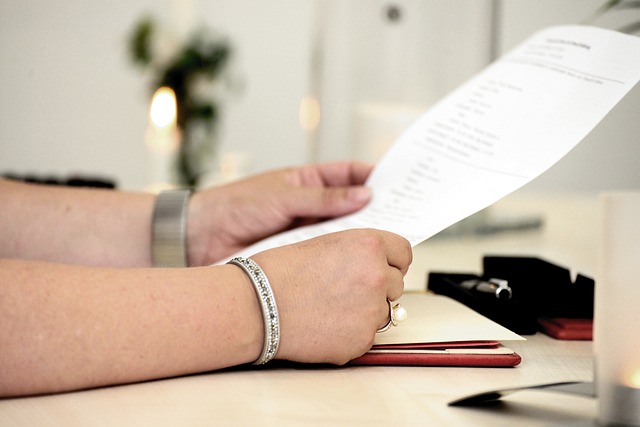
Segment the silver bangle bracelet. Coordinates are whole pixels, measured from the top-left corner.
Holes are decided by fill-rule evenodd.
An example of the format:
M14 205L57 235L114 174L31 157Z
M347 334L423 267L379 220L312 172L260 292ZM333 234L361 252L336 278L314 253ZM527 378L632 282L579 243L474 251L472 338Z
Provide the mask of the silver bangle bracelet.
M264 324L264 341L262 353L259 357L253 364L260 365L267 363L275 357L279 347L280 335L279 317L276 303L274 295L267 277L262 270L259 265L249 258L235 257L227 263L238 266L247 274L255 289L261 306Z
M186 227L188 202L191 191L186 189L160 191L156 199L152 220L152 239L151 246L152 264L156 267L184 267L188 266L186 242Z

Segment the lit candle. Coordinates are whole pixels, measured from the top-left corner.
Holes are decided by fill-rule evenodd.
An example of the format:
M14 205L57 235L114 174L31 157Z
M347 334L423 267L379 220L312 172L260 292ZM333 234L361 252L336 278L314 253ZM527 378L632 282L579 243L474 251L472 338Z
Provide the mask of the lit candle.
M640 192L619 192L603 195L600 200L602 224L600 252L598 258L598 273L596 281L594 329L594 349L595 353L597 394L599 400L598 421L600 425L621 425L640 426L640 311L637 306L640 299L640 263Z
M175 93L171 88L161 87L154 93L149 112L149 125L145 136L145 140L150 154L150 182L152 187L157 188L171 187L174 183L174 166L180 143L180 131L177 125L177 105Z

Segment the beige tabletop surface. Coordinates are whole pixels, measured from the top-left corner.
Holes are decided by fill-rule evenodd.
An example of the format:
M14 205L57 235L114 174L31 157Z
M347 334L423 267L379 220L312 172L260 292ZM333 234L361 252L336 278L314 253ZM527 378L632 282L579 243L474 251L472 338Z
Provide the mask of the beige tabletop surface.
M597 411L597 400L592 398L540 391L522 391L504 398L502 404L470 408L448 407L448 402L466 395L489 390L562 381L591 381L593 372L592 343L588 341L558 341L539 333L508 345L522 356L522 363L514 368L388 367L349 366L345 367L273 365L263 369L242 368L177 378L56 395L0 400L0 427L21 426L249 426L271 425L284 426L390 426L415 425L451 426L575 426L592 425ZM407 276L405 286L407 290L425 290L428 271L463 272L480 272L483 254L538 256L589 276L595 273L597 224L597 204L594 197L547 195L543 196L514 196L501 201L480 217L484 221L510 223L533 217L542 219L542 226L532 230L484 235L438 236L416 247L414 251L414 263Z

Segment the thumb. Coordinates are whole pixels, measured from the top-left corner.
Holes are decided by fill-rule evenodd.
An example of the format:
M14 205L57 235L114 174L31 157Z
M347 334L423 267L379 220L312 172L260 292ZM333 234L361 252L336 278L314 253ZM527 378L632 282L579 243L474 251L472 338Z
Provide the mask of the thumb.
M321 187L313 189L305 188L301 193L297 204L299 208L298 215L310 217L333 217L340 216L357 211L366 205L371 199L372 192L370 188L362 186L351 186L349 187Z

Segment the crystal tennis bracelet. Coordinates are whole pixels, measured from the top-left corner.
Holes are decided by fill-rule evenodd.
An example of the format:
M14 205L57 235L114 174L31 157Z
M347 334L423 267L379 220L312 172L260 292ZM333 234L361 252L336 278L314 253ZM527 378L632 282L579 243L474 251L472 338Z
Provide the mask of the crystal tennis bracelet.
M249 258L236 257L230 260L228 264L237 265L247 274L255 289L259 299L262 311L264 323L264 342L262 352L260 356L253 364L260 365L267 363L274 358L278 350L280 338L279 316L274 295L267 277L262 270L259 265Z

